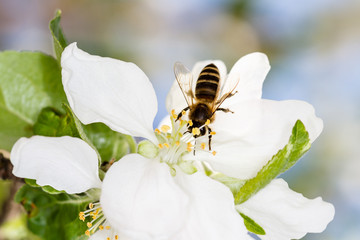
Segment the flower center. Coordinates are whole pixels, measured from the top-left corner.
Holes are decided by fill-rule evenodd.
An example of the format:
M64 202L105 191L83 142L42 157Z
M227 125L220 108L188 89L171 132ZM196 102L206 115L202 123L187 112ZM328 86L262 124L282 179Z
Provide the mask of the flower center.
M90 203L87 210L79 213L79 219L84 222L87 221L87 225L88 229L85 231L85 235L89 236L93 234L98 230L103 231L110 231L111 227L105 224L106 219L104 215L99 201L94 203ZM107 234L109 237L106 238L106 240L114 240L112 239L118 240L119 236L112 231Z
M180 119L176 121L177 117L173 109L170 116L171 123L171 127L167 125L163 125L158 129L154 129L159 142L158 146L159 150L159 154L160 160L169 164L176 164L180 161L182 156L187 153L194 152L203 151L210 153L214 155L217 153L214 151L210 152L208 149L208 143L209 135L215 135L215 132L207 133L201 136L201 129L210 123L208 120L204 125L197 128L192 128L192 131L189 131L189 126L192 127L192 120L187 121L180 118Z

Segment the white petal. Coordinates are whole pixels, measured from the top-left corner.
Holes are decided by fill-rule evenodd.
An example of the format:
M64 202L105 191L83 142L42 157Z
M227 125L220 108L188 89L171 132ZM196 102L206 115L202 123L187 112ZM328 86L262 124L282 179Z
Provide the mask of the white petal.
M189 200L187 194L174 182L174 178L170 174L168 165L164 163L160 163L156 160L147 159L137 154L131 154L126 156L112 166L107 173L103 182L102 192L100 201L107 220L121 232L133 232L137 233L138 237L133 239L146 239L150 236L157 238L171 239L171 236L176 235L183 227L188 211L188 206Z
M175 80L167 96L166 103L166 107L169 113L174 109L177 114L181 112L187 105L186 101L176 80ZM221 80L225 80L227 73L226 67L224 63L222 61L218 60L207 60L205 61L197 62L193 68L191 72L193 76L192 89L194 93L195 90L196 82L201 71L205 66L211 63L215 64L218 68L220 73L220 76Z
M314 199L307 199L304 196L289 189L288 184L282 179L275 179L272 182L243 204L237 206L238 210L251 218L261 226L267 234L259 237L264 240L281 240L300 239L307 233L318 233L324 231L328 223L333 219L335 211L333 205L323 201L321 197Z
M200 172L190 175L177 171L176 180L183 189L187 192L190 197L191 204L189 207L190 214L185 229L174 239L179 240L200 240L198 239L215 240L223 239L230 240L240 240L245 238L247 234L242 218L235 209L233 196L229 189L224 185L211 179Z
M260 100L248 101L235 105L231 108L235 113L228 113L218 112L214 123L210 126L212 130L216 132L212 139L212 149L218 153L214 156L204 152L200 152L195 155L198 160L208 161L215 170L230 176L245 179L252 178L271 158L275 154L287 144L295 122L299 119L303 122L309 134L311 143L317 138L323 129L323 124L322 120L316 117L313 107L309 104L305 102L292 100L284 101Z
M147 76L134 64L114 59L96 56L91 55L77 48L76 42L66 47L62 55L61 63L62 67L62 76L64 88L70 105L81 122L87 124L97 122L102 122L109 126L113 130L126 134L143 137L153 140L155 139L152 129L152 123L157 111L157 99L153 88Z
M103 240L110 239L114 240L115 238L116 235L118 240L134 240L138 238L127 237L130 236L132 236L130 232L125 235L120 232L118 232L113 226L112 227L108 221L106 221L101 225L105 226L109 226L111 228L109 229L104 228L103 230L99 230L88 239L91 240ZM141 240L147 240L146 238L142 238ZM135 234L134 236L136 236Z
M239 59L235 64L231 70L226 80L224 87L223 92L228 92L232 90L236 82L240 81L239 82L235 90L237 93L232 97L226 100L222 106L224 107L233 102L249 100L260 99L262 94L262 86L266 76L270 69L270 65L267 56L262 53L256 52L247 55Z
M96 152L86 143L80 139L67 136L61 137L54 137L34 136L30 138L20 138L13 147L11 153L11 161L14 166L13 172L17 177L35 179L37 183L42 186L49 185L58 190L63 190L71 194L84 192L91 188L101 188L101 182L98 176L98 161Z

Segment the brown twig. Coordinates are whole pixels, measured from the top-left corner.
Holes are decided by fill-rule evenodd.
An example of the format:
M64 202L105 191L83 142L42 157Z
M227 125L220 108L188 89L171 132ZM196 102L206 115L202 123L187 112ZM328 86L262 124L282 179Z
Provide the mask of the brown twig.
M0 155L0 179L5 180L10 180L11 184L8 197L7 198L4 202L2 208L0 216L0 225L6 220L9 218L13 215L14 211L17 212L19 205L14 203L13 199L18 189L24 184L24 180L15 176L12 174L13 166L8 158L4 157L4 156L1 152Z

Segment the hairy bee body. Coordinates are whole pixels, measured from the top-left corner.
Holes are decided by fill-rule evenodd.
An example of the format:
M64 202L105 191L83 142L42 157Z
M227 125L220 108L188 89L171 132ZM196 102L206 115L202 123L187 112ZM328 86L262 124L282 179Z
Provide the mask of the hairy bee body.
M219 88L220 75L219 72L218 68L213 64L208 64L208 65L204 67L200 73L196 83L195 93L195 97L197 101L202 102L207 102L212 103L216 98L218 94Z
M181 111L177 116L177 120L182 117L185 112L189 110L188 117L191 123L188 124L188 132L193 134L195 138L206 135L208 132L209 144L209 150L211 150L211 145L212 131L208 125L215 120L215 112L218 111L231 112L229 109L219 108L222 102L227 98L232 96L233 88L230 92L223 94L219 99L220 85L220 75L218 67L215 64L211 63L205 66L201 71L196 81L195 94L192 89L192 75L182 64L178 63L175 66L175 75L178 83L187 102L188 106ZM198 131L193 131L194 129L198 129Z
M190 107L189 118L193 123L193 127L199 127L205 124L207 120L213 121L214 115L213 103L218 95L219 87L220 76L218 68L214 64L210 64L205 66L200 73L196 83L195 94L195 103Z

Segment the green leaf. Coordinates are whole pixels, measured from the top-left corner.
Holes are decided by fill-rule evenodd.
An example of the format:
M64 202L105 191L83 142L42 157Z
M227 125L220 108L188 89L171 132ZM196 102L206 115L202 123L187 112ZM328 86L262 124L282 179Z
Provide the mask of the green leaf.
M62 102L66 102L66 98L63 89L61 81L61 73L60 68L57 62L53 57L37 52L22 52L6 51L0 53L0 145L0 149L10 150L12 146L18 138L32 135L32 127L36 120L41 110L45 107L51 106L60 109Z
M50 194L57 194L64 193L66 192L62 191L57 190L50 186L49 185L41 186L37 184L35 179L29 179L25 178L25 183L31 187L38 188L42 188L43 191Z
M88 138L92 143L98 150L102 159L102 163L106 163L112 161L117 161L125 155L129 153L133 153L136 152L136 144L133 138L130 136L119 133L112 130L103 123L94 123L87 125L83 126L85 132Z
M60 62L61 58L61 55L64 49L67 45L67 42L65 38L62 30L60 25L61 15L61 10L57 10L56 14L54 19L51 20L49 24L49 28L51 32L53 39L53 45L55 54L58 61Z
M33 130L35 135L49 136L54 137L66 136L79 137L79 134L75 125L74 119L70 113L63 114L55 109L50 107L43 109L39 115L37 121L34 125Z
M79 212L85 210L88 204L94 200L85 195L82 196L78 195L71 195L64 193L53 195L46 194L41 188L36 188L25 185L16 193L15 201L22 204L27 212L28 216L27 223L28 221L28 228L34 233L44 239L53 239L76 240L81 238L86 239L84 232L86 231L87 227L85 223L79 220Z
M284 172L294 165L300 157L304 154L309 150L311 145L308 132L307 132L303 123L298 119L292 130L292 134L287 145L283 149L279 150L277 154L273 156L271 160L262 168L254 178L247 180L237 193L235 197L235 204L237 205L242 203L249 199L253 195L264 187L280 174Z
M247 230L258 235L265 235L266 233L264 229L252 219L244 214L239 212L244 221L244 225L246 226Z
M65 104L65 109L72 117L78 132L81 138L97 151L98 157L100 160L100 164L118 160L126 154L136 152L136 143L132 137L127 135L121 134L112 130L103 123L95 123L87 125L83 125L77 118L70 107Z

